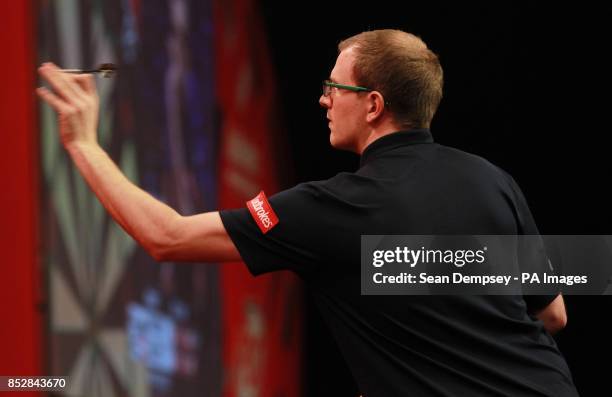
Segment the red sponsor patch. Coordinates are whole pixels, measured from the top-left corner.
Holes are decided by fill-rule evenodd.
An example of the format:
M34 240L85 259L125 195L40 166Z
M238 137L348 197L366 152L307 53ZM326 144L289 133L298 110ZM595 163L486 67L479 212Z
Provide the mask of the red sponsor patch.
M278 218L270 205L264 191L261 191L256 197L246 202L248 208L255 221L260 229L264 234L271 230L279 222Z

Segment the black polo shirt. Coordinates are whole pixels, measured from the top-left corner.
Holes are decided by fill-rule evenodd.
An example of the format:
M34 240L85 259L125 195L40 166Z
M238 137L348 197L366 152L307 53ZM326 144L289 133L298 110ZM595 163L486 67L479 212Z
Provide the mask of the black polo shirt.
M421 129L394 133L376 140L363 152L359 169L353 173L340 173L329 180L304 183L270 197L268 209L259 199L254 208L220 211L223 224L253 275L284 269L293 270L308 283L321 313L331 330L364 397L434 396L577 396L570 372L553 339L530 313L547 305L554 297L490 296L361 296L360 291L360 236L367 234L445 235L456 234L538 234L537 228L521 191L508 174L480 157L434 143L429 130Z

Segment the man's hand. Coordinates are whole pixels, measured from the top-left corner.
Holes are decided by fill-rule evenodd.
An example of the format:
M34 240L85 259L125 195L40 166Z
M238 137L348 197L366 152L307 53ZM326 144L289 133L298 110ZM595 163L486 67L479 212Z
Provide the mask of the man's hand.
M58 113L58 121L62 143L66 149L70 149L71 145L88 144L97 145L97 128L99 109L99 101L93 76L89 74L83 74L79 75L64 73L53 63L44 63L38 70L40 75L52 86L54 93L43 87L37 89L38 95Z

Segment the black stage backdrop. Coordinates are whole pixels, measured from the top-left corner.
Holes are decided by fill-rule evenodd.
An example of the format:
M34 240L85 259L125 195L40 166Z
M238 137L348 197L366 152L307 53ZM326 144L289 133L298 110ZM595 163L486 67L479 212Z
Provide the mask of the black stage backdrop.
M265 0L263 8L277 73L281 100L295 167L294 182L328 178L340 171L354 170L358 162L356 155L334 151L329 145L325 113L319 106L320 82L328 76L337 55L336 45L342 39L364 30L383 28L399 28L420 35L440 57L445 73L445 95L432 127L434 138L441 143L483 156L512 174L524 191L542 234L612 234L612 193L607 188L612 178L606 123L607 101L603 59L608 48L604 42L604 12L583 2L570 4L566 8L511 4L490 6L460 5L415 5L408 2L370 2L362 6L330 2L282 3ZM612 302L609 296L567 296L568 327L555 337L572 370L575 382L582 396L608 395L610 390L607 360L612 357L612 326L609 319ZM356 389L312 304L307 313L306 396L354 396Z

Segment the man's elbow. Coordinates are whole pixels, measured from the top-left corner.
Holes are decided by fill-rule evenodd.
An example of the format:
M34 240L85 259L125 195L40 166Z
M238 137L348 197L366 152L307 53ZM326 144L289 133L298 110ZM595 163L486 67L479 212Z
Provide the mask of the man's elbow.
M163 229L151 237L146 244L142 244L148 253L158 262L203 262L207 263L239 261L241 257L232 241L225 231L218 213L210 212L187 217L177 216L171 219L165 224Z
M169 255L168 251L154 246L148 246L150 247L145 247L146 252L157 262L164 262L171 261L170 255Z
M169 245L161 241L149 241L149 242L141 244L145 251L157 262L161 262L172 261L172 256L170 248L169 250Z
M562 295L558 295L555 300L537 314L537 316L543 323L546 330L552 334L556 333L563 329L567 324L567 315Z
M187 257L183 246L178 239L171 236L166 236L158 239L147 247L146 250L153 259L157 262L177 262L190 261Z
M157 262L167 262L176 260L176 250L178 238L174 224L172 223L164 226L167 226L162 230L158 231L156 234L151 236L141 244L147 253Z
M547 318L544 322L545 327L551 334L555 334L565 328L567 324L567 316L565 312L561 313L550 314Z

